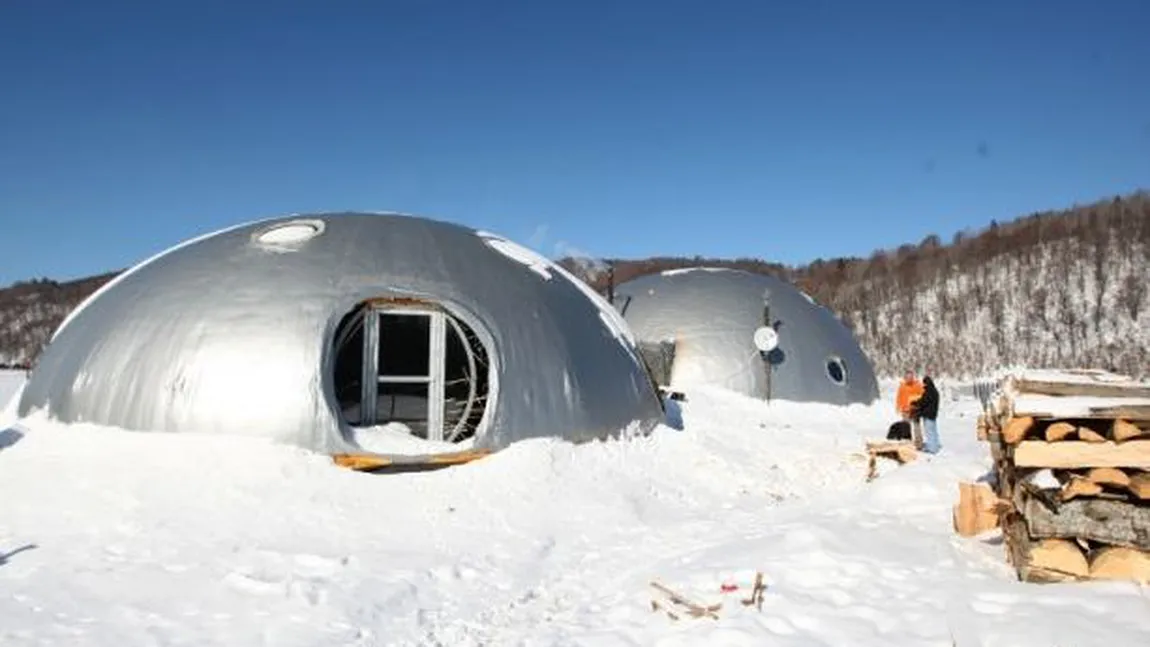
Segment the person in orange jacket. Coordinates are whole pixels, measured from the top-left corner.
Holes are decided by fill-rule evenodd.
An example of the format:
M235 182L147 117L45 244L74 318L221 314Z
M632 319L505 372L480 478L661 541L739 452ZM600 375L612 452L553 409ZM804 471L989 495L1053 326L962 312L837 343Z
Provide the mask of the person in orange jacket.
M924 384L918 380L914 371L908 370L899 385L896 395L896 409L903 418L911 423L913 439L916 447L922 448L922 435L921 420L914 413L914 403L922 397L924 390Z

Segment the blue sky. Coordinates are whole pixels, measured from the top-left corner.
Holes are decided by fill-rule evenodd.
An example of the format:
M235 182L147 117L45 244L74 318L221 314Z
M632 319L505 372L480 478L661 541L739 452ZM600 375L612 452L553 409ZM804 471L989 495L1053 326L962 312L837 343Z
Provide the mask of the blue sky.
M596 256L699 255L762 257L787 263L858 254L1031 213L1150 186L1149 3L1144 0L955 2L659 0L552 2L405 0L365 2L159 2L8 0L0 4L0 211L4 226L0 284L35 276L67 278L125 266L189 237L241 221L293 212L355 208L420 213L502 233L552 255L573 249Z

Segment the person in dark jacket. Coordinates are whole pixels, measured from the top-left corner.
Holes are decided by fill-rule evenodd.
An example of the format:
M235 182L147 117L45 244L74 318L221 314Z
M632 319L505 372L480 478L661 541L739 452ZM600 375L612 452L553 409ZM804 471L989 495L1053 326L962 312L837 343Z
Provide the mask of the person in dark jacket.
M913 404L914 416L922 419L924 432L923 451L933 454L937 453L941 448L937 425L937 420L939 408L939 393L929 373L923 377L923 395Z

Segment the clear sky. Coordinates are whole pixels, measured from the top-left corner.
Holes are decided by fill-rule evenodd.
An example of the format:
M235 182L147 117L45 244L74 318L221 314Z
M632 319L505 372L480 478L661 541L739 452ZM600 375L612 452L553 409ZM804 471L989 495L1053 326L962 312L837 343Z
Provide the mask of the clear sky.
M1017 216L1150 187L1150 3L1146 0L775 1L759 0L506 1L502 0L244 1L3 0L0 14L0 285L35 276L68 278L126 266L183 239L238 222L293 212L341 209L393 210L432 216L502 233L552 256L575 249L594 256L694 255L755 256L788 263L860 254Z

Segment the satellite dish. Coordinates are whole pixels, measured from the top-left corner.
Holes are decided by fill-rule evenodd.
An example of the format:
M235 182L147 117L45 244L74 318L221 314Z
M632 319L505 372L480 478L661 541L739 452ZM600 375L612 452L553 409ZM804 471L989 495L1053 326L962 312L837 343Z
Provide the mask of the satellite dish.
M753 334L753 344L760 352L769 352L775 349L778 345L778 333L771 327L767 326L763 326L756 329Z

